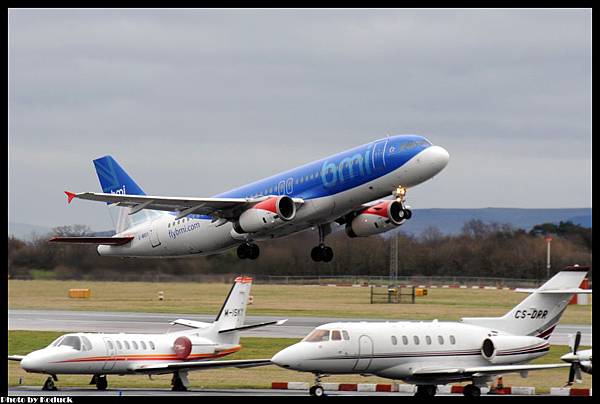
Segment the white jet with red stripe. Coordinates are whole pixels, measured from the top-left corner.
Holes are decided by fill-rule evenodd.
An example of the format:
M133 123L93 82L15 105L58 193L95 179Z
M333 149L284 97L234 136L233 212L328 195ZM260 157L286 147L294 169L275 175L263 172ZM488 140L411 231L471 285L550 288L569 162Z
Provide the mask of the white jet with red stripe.
M208 323L182 319L175 320L170 324L185 327L185 329L163 334L140 334L120 333L116 334L94 333L72 333L61 336L45 348L30 353L24 356L11 355L8 359L20 361L21 366L26 372L49 374L43 389L54 390L58 374L89 374L93 376L90 384L95 384L98 389L103 390L107 388L106 375L143 374L173 374L172 385L175 391L186 390L189 384L187 377L188 371L225 367L234 367L241 368L268 365L272 362L268 359L234 360L214 360L241 350L239 331L270 325L282 325L286 320L275 321L249 325L244 325L246 310L253 278L241 276L236 278L222 307L214 322Z
M548 339L564 312L573 293L591 293L578 287L590 268L574 266L561 271L537 289L525 290L532 294L504 316L491 318L463 318L461 322L418 321L360 322L340 322L326 324L318 327L302 341L277 353L272 359L275 364L288 369L314 373L316 377L316 383L309 391L314 395L322 395L324 391L319 380L322 376L332 374L352 374L371 375L400 380L417 385L417 396L431 397L436 394L436 385L457 382L470 381L462 393L467 396L477 396L481 394L481 387L485 386L497 376L506 373L521 373L525 378L527 371L567 367L568 364L531 365L526 363L547 354L550 347Z

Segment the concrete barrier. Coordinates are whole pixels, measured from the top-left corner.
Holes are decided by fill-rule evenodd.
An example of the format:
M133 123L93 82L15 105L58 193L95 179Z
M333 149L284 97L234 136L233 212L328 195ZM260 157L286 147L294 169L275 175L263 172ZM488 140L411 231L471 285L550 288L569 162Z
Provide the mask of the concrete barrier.
M592 396L592 388L582 388L560 387L553 387L550 391L550 395L565 396Z

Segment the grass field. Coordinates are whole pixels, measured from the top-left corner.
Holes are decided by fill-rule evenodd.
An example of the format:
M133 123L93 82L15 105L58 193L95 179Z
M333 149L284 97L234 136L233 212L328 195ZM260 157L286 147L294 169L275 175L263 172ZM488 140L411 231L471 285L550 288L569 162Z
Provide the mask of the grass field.
M190 372L189 379L193 388L270 388L272 381L297 381L313 383L313 375L283 369L276 366L264 366L264 367L245 369L219 369L194 372ZM518 375L507 375L503 377L505 386L534 386L537 393L547 393L551 387L558 387L564 384L568 376L568 368L530 372L528 379L523 379ZM298 341L298 339L274 338L241 338L243 349L239 352L229 356L225 359L269 358L278 351ZM8 350L10 354L24 354L47 345L62 332L9 331ZM109 388L139 387L170 388L170 375L152 376L152 380L145 376L108 376ZM19 378L24 385L42 385L47 376L27 373L22 370L17 362L10 361L8 368L8 385L14 386L19 384ZM372 383L391 383L391 380L372 376L366 377L355 375L328 376L324 382ZM59 376L58 386L88 387L91 376ZM559 357L568 351L567 346L553 346L548 354L532 363L560 363ZM583 384L576 387L592 387L591 375L583 374Z
M436 319L443 320L457 320L462 317L503 315L520 301L525 298L526 294L503 290L451 289L429 289L427 296L417 297L416 304L370 304L369 288L283 285L259 285L252 286L254 302L247 310L250 315L306 316L373 318L423 320ZM91 310L102 311L125 311L217 314L230 287L227 283L157 283L37 280L9 280L9 309ZM560 322L575 324L591 324L591 305L570 305ZM70 299L67 295L69 288L90 288L92 293L90 299ZM159 301L156 294L162 290L166 299Z

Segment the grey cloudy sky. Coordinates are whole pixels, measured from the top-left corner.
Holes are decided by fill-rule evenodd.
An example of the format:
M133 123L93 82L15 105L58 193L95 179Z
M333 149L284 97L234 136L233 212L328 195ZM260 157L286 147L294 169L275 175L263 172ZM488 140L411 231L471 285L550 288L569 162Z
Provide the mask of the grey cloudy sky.
M409 203L415 208L444 207L505 207L550 208L591 206L591 10L68 10L9 10L9 220L46 226L79 223L101 230L113 226L105 205L79 200L67 207L63 191L100 191L91 159L111 153L149 194L180 196L208 196L390 134L418 133L449 150L452 161L438 177L409 191Z

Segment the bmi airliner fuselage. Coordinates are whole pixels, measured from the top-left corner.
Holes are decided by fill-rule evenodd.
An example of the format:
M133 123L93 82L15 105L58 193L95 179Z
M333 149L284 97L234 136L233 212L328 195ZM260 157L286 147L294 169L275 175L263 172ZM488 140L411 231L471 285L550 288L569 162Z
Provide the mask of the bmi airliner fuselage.
M319 245L314 248L311 255L315 261L329 261L333 256L332 250L323 243L334 222L345 225L350 237L363 237L389 230L401 224L410 217L411 213L404 204L404 191L437 175L448 163L449 155L446 150L417 135L401 135L387 137L223 193L211 198L175 198L146 196L130 178L122 179L126 174L111 157L104 157L94 161L105 194L84 193L78 194L68 193L69 197L102 201L130 207L132 212L162 210L164 214L154 214L115 235L123 242L98 246L98 252L102 255L136 257L175 257L218 253L238 245L239 258L257 258L258 252L257 241L285 236L314 227L319 229ZM393 194L397 196L396 200L379 200Z

